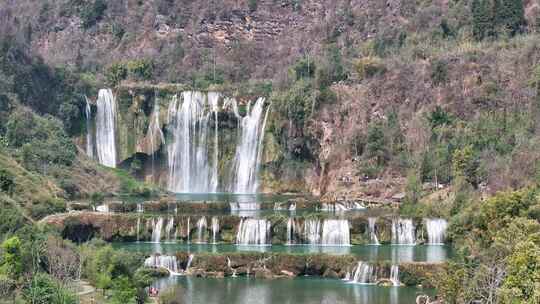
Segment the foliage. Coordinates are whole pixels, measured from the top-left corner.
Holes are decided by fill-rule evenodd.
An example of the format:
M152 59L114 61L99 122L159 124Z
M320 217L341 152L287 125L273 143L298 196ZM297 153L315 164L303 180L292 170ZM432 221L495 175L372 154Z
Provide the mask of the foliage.
M480 182L479 162L476 155L474 153L472 146L467 146L463 148L456 150L453 154L453 171L455 176L464 176L467 182L468 182L476 188Z
M387 148L388 144L387 140L385 137L383 129L383 124L380 122L374 122L369 125L367 133L367 137L366 148L367 156L376 159L378 165L382 165L385 164L388 158L387 152L388 152Z
M41 304L73 304L77 303L76 297L66 289L56 282L49 276L43 273L39 273L34 276L23 290L22 292L24 299L30 303Z
M431 79L434 85L438 86L446 83L448 79L448 67L447 63L443 60L437 60L432 64Z
M515 251L508 257L507 274L502 287L502 295L503 303L538 303L540 300L540 246L531 241L518 244Z
M90 1L81 7L80 16L82 23L83 28L87 29L93 26L103 18L104 13L107 8L107 4L105 0L94 0Z
M121 276L114 280L112 291L113 291L111 299L111 303L116 304L135 304L136 302L137 290L130 281L128 277Z
M185 303L184 296L185 292L181 286L180 285L176 285L169 288L168 288L162 292L159 298L160 303L167 304L183 304Z
M257 10L258 4L258 0L249 0L248 3L248 7L251 12L255 12Z
M12 194L15 184L14 180L14 176L10 172L3 168L0 168L0 191L5 193L9 195Z
M377 57L364 57L356 61L355 66L359 79L365 79L370 78L379 74L382 74L386 72L386 68L383 61Z
M106 78L108 83L113 86L117 85L119 83L127 77L128 73L126 65L124 63L116 62L109 66L105 73Z
M7 275L16 280L22 272L23 268L22 265L21 252L22 248L21 241L17 236L13 236L3 242L1 246L3 254L0 263L0 274Z

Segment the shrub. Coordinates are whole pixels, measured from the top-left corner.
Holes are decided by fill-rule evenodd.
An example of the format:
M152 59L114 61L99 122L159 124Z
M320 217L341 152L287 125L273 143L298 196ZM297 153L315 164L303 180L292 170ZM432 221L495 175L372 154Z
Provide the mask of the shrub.
M431 79L434 85L438 86L439 85L446 83L448 79L448 66L445 60L437 60L433 62L432 66L431 75Z
M87 29L93 26L102 19L104 13L107 8L107 4L106 4L105 0L95 0L87 4L82 7L80 13L80 17L82 20L82 24L83 28Z
M126 79L128 73L126 65L123 63L114 63L110 66L109 66L105 73L107 81L111 86L115 86L116 85L121 81L125 79Z
M365 57L356 61L355 67L358 74L359 79L365 79L370 78L376 75L386 73L386 68L383 62L380 58L376 57Z
M77 303L76 297L48 275L43 273L39 273L34 275L27 286L22 291L23 298L29 303L40 304L73 304Z
M249 0L248 5L250 11L253 12L257 10L258 4L258 0Z
M0 168L0 191L5 192L3 193L11 194L15 185L14 178L13 174L12 174L8 171L6 169Z
M153 65L151 61L147 59L143 59L139 60L136 60L128 61L127 66L130 77L132 77L136 79L144 80L148 80L152 78L153 70Z

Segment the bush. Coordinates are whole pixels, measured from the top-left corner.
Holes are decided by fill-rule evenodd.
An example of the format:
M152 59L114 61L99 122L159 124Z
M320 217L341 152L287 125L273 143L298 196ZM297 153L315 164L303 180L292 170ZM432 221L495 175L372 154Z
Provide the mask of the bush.
M445 60L437 60L432 64L431 79L433 83L433 84L437 86L446 83L448 79L448 66Z
M83 28L87 29L93 26L102 19L104 13L107 8L107 4L106 4L105 0L96 0L87 4L82 7L80 13L80 17L82 20L82 24Z
M29 303L40 304L73 304L77 303L76 297L48 275L43 273L39 273L34 275L27 286L22 291L23 298Z
M141 80L148 80L152 78L153 70L153 65L151 61L147 59L143 59L139 60L136 60L128 61L127 66L130 77Z
M165 304L182 304L186 303L184 299L185 293L184 289L180 286L179 285L175 285L166 289L166 290L162 292L159 298L160 303Z
M11 195L14 187L15 186L14 177L10 172L5 169L1 168L0 169L0 191L5 193L9 195Z
M115 86L127 77L128 73L127 66L123 63L114 63L110 66L109 66L105 73L106 78L108 83L112 86Z
M376 75L382 74L386 72L386 68L383 62L380 58L376 57L365 57L358 60L355 65L356 71L358 74L359 79L365 79L370 78Z

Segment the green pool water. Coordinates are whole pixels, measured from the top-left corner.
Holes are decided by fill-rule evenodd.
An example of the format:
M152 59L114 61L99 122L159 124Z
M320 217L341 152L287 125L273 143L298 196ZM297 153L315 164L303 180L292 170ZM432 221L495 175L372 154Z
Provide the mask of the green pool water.
M378 246L368 245L357 245L345 247L327 246L299 245L286 246L284 245L260 246L239 246L228 244L195 244L173 243L158 243L134 242L132 243L113 243L113 247L133 251L147 253L173 254L180 251L194 253L207 252L216 253L239 252L251 251L258 252L295 253L321 253L341 255L346 254L352 254L358 256L358 259L364 261L391 261L396 263L413 262L442 262L451 257L451 250L449 246L437 245L419 245L415 246L395 245L382 245Z
M350 284L339 280L324 279L305 277L293 279L286 279L264 280L244 277L219 279L209 278L199 278L183 276L174 276L156 281L153 286L162 291L168 287L177 285L182 287L185 303L198 304L218 303L251 304L338 304L345 303L368 304L406 304L414 303L418 294L434 295L434 290L428 289L420 289L412 287L384 287L369 285Z

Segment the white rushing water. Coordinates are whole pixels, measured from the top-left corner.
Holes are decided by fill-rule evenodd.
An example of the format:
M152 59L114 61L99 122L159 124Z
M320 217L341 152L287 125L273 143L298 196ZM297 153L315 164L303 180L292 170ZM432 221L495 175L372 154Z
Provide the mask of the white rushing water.
M137 213L144 213L144 207L142 203L138 203L137 206Z
M206 236L207 222L206 217L202 216L197 222L197 242L200 243L206 243Z
M444 244L446 236L446 232L448 224L446 220L438 218L432 219L425 219L426 228L428 236L428 244L437 245Z
M96 142L95 142L98 160L100 164L110 167L116 167L116 147L115 134L116 112L116 102L111 90L109 89L100 89L98 94L96 118Z
M375 228L377 218L371 217L369 217L368 220L368 225L370 237L370 241L372 245L380 245L376 233L376 226Z
M415 245L416 241L415 234L415 227L411 219L404 219L398 218L400 219L394 219L392 223L392 243L402 245Z
M213 244L217 244L219 231L220 229L219 221L218 217L213 216L211 220L212 236L212 240Z
M87 129L86 140L86 153L88 157L93 158L94 156L94 146L92 138L91 121L91 108L89 100L85 95L86 106L85 104L86 131Z
M304 222L303 237L305 241L309 244L320 244L321 240L321 223L319 219L306 219Z
M364 262L359 261L355 269L354 269L352 278L350 282L352 283L363 284L372 284L376 283L377 279L375 268L371 264Z
M158 243L161 241L161 237L164 219L161 217L160 217L156 220L157 219L152 219L152 234L151 238L152 242L157 243Z
M397 265L393 265L391 266L390 281L392 282L393 286L400 286L399 273L399 266Z
M290 217L288 220L287 225L287 241L286 245L291 245L296 243L295 232L296 234L296 223L294 219L295 218Z
M345 246L350 246L350 235L349 224L348 220L340 219L325 219L322 226L322 237L321 241L322 245Z
M152 174L155 175L155 151L157 151L162 143L165 143L165 140L163 132L161 128L160 117L160 110L159 99L156 97L154 101L154 105L152 114L150 118L150 121L147 132L147 136L150 140L150 144L149 151L151 153L152 167ZM159 142L156 141L156 138L158 138Z
M258 175L263 147L263 142L266 122L270 107L267 107L265 115L264 110L265 99L259 97L252 108L251 101L247 107L247 111L246 116L240 117L237 111L236 101L232 100L233 108L240 121L239 124L239 135L237 144L235 157L232 168L232 182L230 186L230 191L236 193L256 193L258 186Z
M265 219L242 218L239 225L236 238L236 245L269 245L271 223Z
M174 241L175 237L173 233L172 233L174 229L174 217L170 217L165 228L166 235L166 239L169 243L170 242Z
M209 193L216 192L218 188L218 174L217 165L219 149L217 140L218 128L217 116L219 95L215 93L204 94L196 91L185 91L180 100L175 96L169 105L168 112L169 129L172 135L172 140L168 145L168 190L179 193ZM213 157L209 157L209 146L208 142L212 132L214 132ZM213 112L215 128L211 131L209 127Z
M159 255L152 255L145 260L144 265L146 267L159 268L163 268L168 270L171 275L176 275L180 274L177 260L175 256Z

